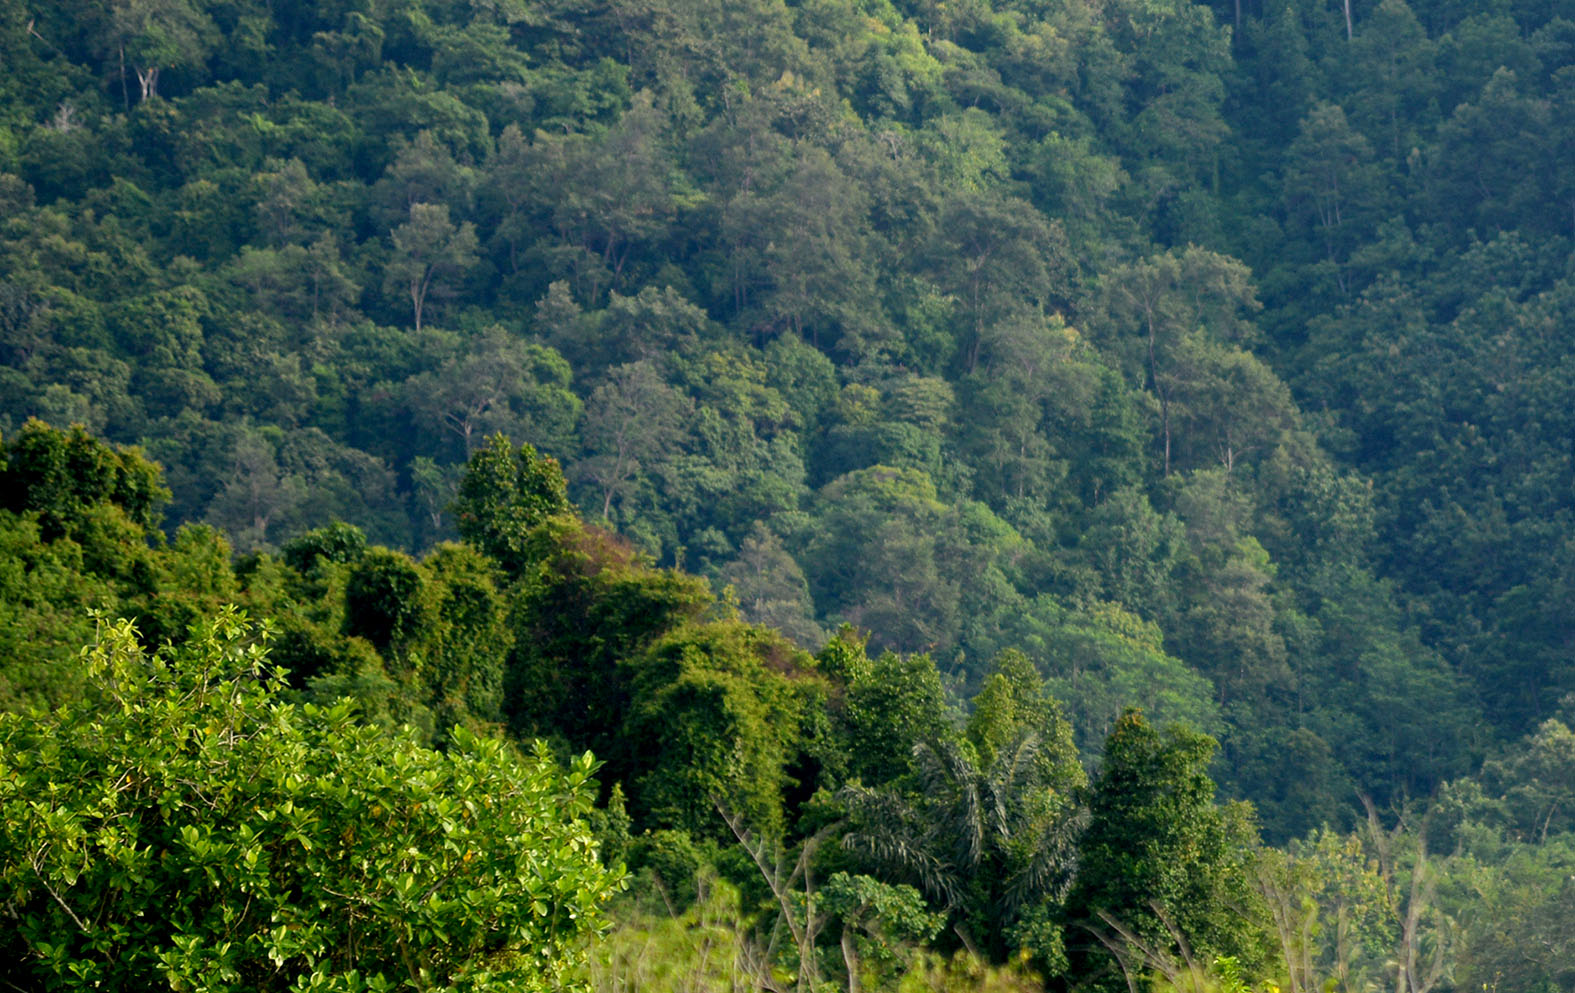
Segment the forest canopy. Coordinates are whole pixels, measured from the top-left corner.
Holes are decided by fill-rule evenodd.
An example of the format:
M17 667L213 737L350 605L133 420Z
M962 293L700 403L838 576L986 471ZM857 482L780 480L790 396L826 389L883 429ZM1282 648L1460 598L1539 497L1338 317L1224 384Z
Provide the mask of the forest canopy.
M134 619L138 652L177 652L233 603L269 626L282 706L338 706L446 757L499 735L524 754L596 755L601 844L694 898L639 910L646 935L730 903L776 922L775 970L846 985L964 980L903 948L1030 962L1049 983L1115 985L1123 968L1167 976L1193 948L1210 982L1357 985L1403 961L1410 992L1568 985L1568 729L1575 721L1570 360L1575 184L1575 12L1558 3L929 0L332 0L0 0L0 708L103 707L79 650L99 638L91 612ZM1080 871L1129 872L1088 847L1152 769L1173 777L1153 803L1191 802L1213 863L1149 885L1162 910ZM1359 939L1295 937L1290 907L1361 923ZM794 915L810 879L829 887L825 915ZM1250 926L1178 907L1199 900L1237 907ZM994 821L969 820L974 797L998 797ZM755 932L726 938L748 960Z

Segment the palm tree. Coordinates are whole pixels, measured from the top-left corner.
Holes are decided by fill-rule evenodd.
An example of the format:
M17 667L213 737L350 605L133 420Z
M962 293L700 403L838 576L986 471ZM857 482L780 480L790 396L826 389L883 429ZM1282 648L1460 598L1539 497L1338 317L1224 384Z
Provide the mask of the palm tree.
M949 739L917 744L913 750L916 770L910 782L871 788L851 784L839 793L854 827L843 840L846 848L868 859L881 875L916 886L930 901L944 910L959 941L971 951L1002 960L1010 947L1024 945L1013 937L1036 909L1061 902L1070 886L1075 864L1075 845L1085 816L1071 796L1046 782L1048 767L1041 761L1043 734L1026 726L984 766L972 741ZM988 947L980 949L974 935L987 935Z

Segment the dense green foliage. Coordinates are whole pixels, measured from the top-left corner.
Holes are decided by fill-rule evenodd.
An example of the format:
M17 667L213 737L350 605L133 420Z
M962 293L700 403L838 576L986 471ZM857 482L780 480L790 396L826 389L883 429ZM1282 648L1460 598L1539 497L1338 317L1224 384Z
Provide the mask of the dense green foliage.
M1212 11L1186 1L1075 3L493 4L404 0L388 5L171 0L31 6L0 4L7 77L0 113L0 430L17 433L31 416L140 446L165 466L171 524L208 522L241 551L274 550L339 518L408 553L460 536L516 574L531 522L572 502L658 560L731 586L742 611L812 649L844 622L866 629L877 649L927 653L971 693L1001 650L1022 650L1066 698L1081 745L1094 750L1126 703L1219 733L1225 789L1255 799L1274 838L1355 817L1354 787L1384 800L1430 791L1573 691L1556 614L1560 510L1535 494L1559 490L1557 362L1534 329L1558 324L1558 227L1517 177L1557 158L1559 20L1544 10L1472 18L1391 3L1357 12L1353 37L1317 6ZM499 430L560 462L567 490L544 491L485 440ZM1493 361L1448 344L1486 314L1515 331ZM1470 182L1519 190L1470 219L1448 209ZM1519 121L1538 151L1477 134L1489 122ZM1455 175L1455 163L1503 154L1496 180ZM477 450L496 456L459 494L460 469ZM482 512L529 490L516 520ZM1500 464L1519 491L1462 469ZM1489 369L1513 390L1464 384ZM1459 297L1479 284L1492 306Z
M1223 811L1213 805L1213 784L1205 773L1213 743L1204 736L1177 728L1162 737L1133 710L1121 716L1106 745L1103 772L1090 798L1090 820L1082 839L1078 880L1067 900L1067 914L1098 940L1084 938L1079 958L1101 960L1127 936L1160 949L1182 941L1207 960L1226 955L1260 972L1263 958L1245 866L1251 855L1252 830L1238 809ZM1126 984L1111 961L1099 976L1099 966L1089 966L1090 988L1118 990Z
M457 733L447 754L424 748L408 731L395 736L356 722L349 705L295 707L280 700L282 685L240 616L226 612L173 651L148 655L128 622L105 629L83 660L104 706L70 705L55 713L0 717L0 878L9 906L3 940L13 985L37 977L49 988L256 990L559 990L572 979L619 874L600 865L584 818L590 810L588 754L565 775L542 747L529 760L512 756L502 742Z
M625 542L540 496L562 491L551 460L498 441L475 453L463 492L487 493L487 479L538 480L473 503L476 535L515 534L510 568L469 545L442 544L420 560L375 545L347 524L324 527L237 563L212 529L184 526L172 542L132 520L121 503L142 490L111 487L30 487L8 519L11 629L33 632L6 657L8 684L54 710L4 718L5 871L14 910L3 937L14 958L65 983L143 989L150 974L222 985L489 982L494 974L532 982L572 964L611 876L590 861L593 844L573 817L592 816L604 849L639 868L621 931L573 981L704 982L717 968L752 989L808 988L837 976L852 990L1042 983L1094 991L1147 974L1180 990L1239 989L1243 974L1357 991L1405 962L1418 993L1456 976L1513 976L1528 988L1562 978L1575 751L1565 718L1551 719L1472 778L1449 782L1424 818L1407 809L1389 826L1373 808L1362 831L1342 837L1326 829L1281 851L1260 848L1244 807L1214 805L1209 738L1177 725L1160 732L1131 711L1114 722L1092 783L1078 758L1077 731L1026 654L1002 652L959 717L930 657L880 651L846 627L812 658L771 630L749 625L694 577L654 568ZM1168 666L1154 631L1110 605L1075 622L1047 615L1078 658L1105 646L1110 664ZM159 487L157 472L136 453L33 423L4 452L58 452ZM562 786L542 746L522 765L495 738L500 731L605 751L604 810L590 811L582 758ZM586 903L561 933L534 880L552 851ZM90 606L135 615L146 630L117 626L81 659L64 648ZM272 623L271 657L294 671L261 669L257 643L219 604L239 600ZM564 846L518 830L557 823L580 839ZM551 963L513 955L511 941L560 950ZM630 941L672 960L656 971ZM548 805L525 816L511 796Z
M1570 365L1575 211L1575 11L1554 3L961 0L332 0L0 0L0 708L100 704L76 651L94 637L88 609L134 618L144 650L176 645L229 602L269 620L291 695L320 707L352 697L364 719L452 750L497 734L603 759L606 842L680 890L712 862L743 908L729 939L777 957L747 974L945 984L942 967L907 947L926 912L944 916L931 949L1030 962L1053 984L1113 983L1121 966L1221 988L1277 973L1290 988L1568 986L1568 729L1573 720ZM1119 865L1116 822L1159 831L1143 844L1215 851L1205 868ZM1248 821L1213 804L1212 782L1253 805L1270 849L1253 849ZM1152 720L1151 739L1121 714L1135 704ZM1190 836L1165 813L1185 797Z

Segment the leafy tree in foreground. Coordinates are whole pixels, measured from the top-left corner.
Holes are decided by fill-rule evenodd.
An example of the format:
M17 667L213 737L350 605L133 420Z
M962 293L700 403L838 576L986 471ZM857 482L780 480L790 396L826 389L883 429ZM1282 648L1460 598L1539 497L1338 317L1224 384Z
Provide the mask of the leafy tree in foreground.
M357 724L348 704L298 707L279 702L282 681L241 614L227 610L197 630L182 647L150 655L140 648L129 621L105 626L83 660L103 689L106 705L0 718L0 882L9 910L0 933L0 958L15 964L11 979L65 989L350 990L559 990L578 986L586 939L601 929L601 904L620 883L620 871L599 865L595 841L583 820L593 800L589 754L563 772L539 744L531 757L518 760L500 743L456 730L446 755L423 748L410 735Z

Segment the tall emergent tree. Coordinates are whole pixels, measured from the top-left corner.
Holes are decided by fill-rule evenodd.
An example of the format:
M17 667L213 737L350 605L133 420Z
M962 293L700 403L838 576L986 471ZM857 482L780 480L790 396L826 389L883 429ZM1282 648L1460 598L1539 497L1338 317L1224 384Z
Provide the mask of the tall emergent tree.
M1247 861L1257 839L1247 813L1238 805L1222 808L1214 804L1214 785L1206 771L1216 745L1210 737L1175 724L1162 732L1149 725L1138 710L1126 711L1106 741L1103 770L1091 793L1089 825L1081 840L1078 876L1067 901L1072 978L1089 990L1114 991L1127 988L1127 982L1177 959L1194 955L1207 964L1215 956L1232 956L1252 970L1265 958L1264 934L1255 924L1257 898L1248 884Z
M495 559L508 571L515 574L525 566L530 533L552 516L569 510L566 483L555 459L538 454L534 447L524 443L516 452L506 437L495 434L471 457L453 506L459 532L468 542Z

